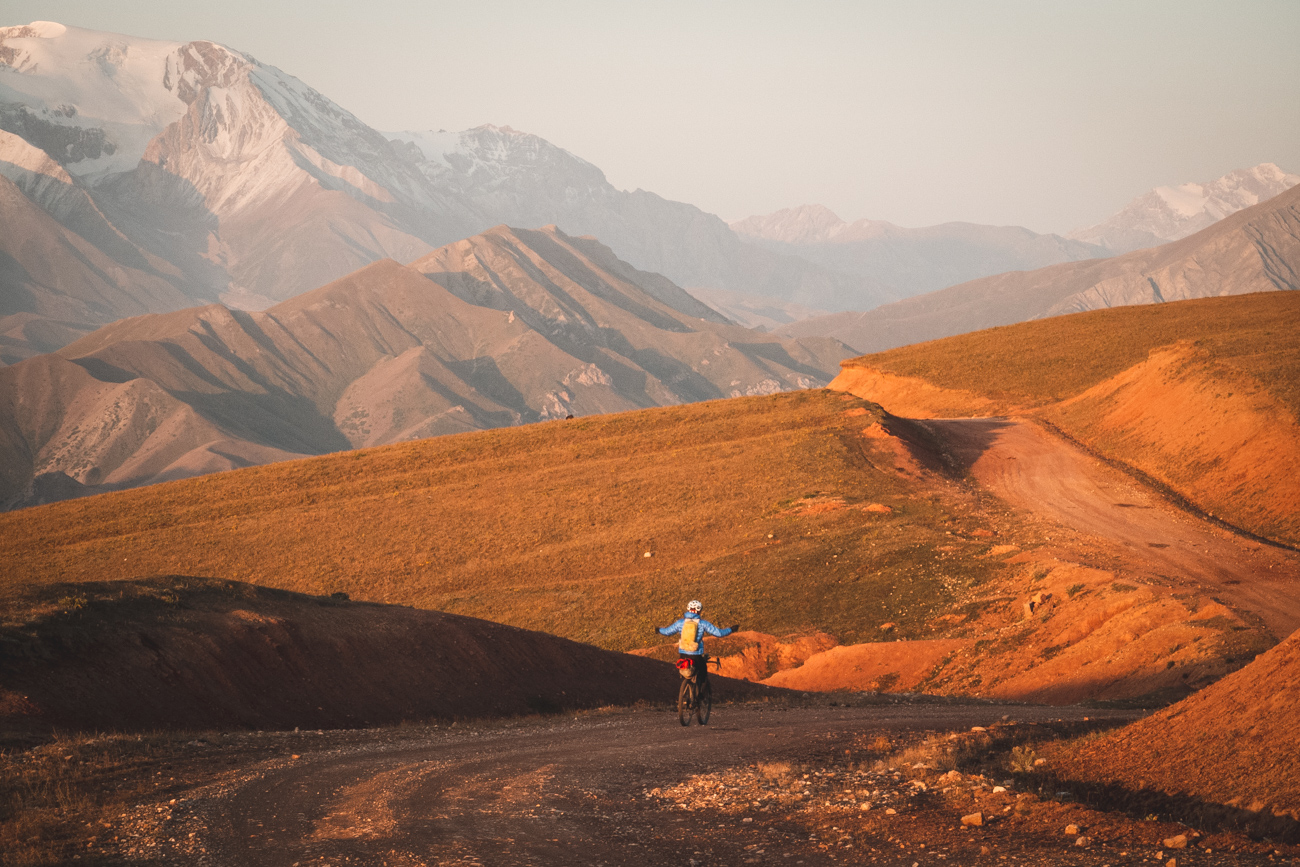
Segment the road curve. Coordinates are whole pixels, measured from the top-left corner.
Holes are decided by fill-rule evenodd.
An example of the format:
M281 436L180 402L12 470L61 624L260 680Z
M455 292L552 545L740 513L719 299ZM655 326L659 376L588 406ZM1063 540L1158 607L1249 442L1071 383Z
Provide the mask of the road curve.
M1137 576L1174 586L1195 588L1230 598L1234 606L1256 613L1280 640L1300 628L1300 557L1293 551L1237 535L1204 518L1172 505L1164 496L1031 421L1007 418L938 419L921 422L941 439L959 468L970 473L979 483L1016 508L1043 518L1087 539L1087 549Z
M993 724L1009 714L1018 722L1098 717L1098 710L990 705L900 705L859 707L779 708L757 705L717 707L711 726L683 729L664 711L622 711L560 722L478 729L389 729L355 733L353 742L265 762L232 780L198 789L180 799L162 839L174 841L161 855L209 865L473 864L550 865L741 863L747 847L761 846L781 864L840 864L809 840L808 830L789 819L766 818L756 810L757 822L709 811L670 811L645 793L651 789L671 786L690 776L763 761L827 761L844 758L844 747L865 731L946 731Z

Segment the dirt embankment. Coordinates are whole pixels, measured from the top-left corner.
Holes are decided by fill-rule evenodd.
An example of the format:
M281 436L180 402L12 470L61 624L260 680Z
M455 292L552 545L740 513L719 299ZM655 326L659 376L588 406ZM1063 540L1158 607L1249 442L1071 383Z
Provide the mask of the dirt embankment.
M679 678L672 666L540 633L444 613L290 593L237 582L174 577L66 585L45 590L47 602L32 604L33 616L24 624L0 629L0 729L9 731L253 728L262 729L355 727L434 718L467 719L673 699ZM755 694L767 688L743 682L724 682L727 695Z
M1079 440L1142 471L1175 490L1204 511L1257 534L1294 543L1300 542L1300 429L1296 417L1250 376L1214 361L1210 354L1187 341L1152 351L1148 360L1046 411L1042 415Z
M1299 632L1237 672L1174 705L1102 739L1084 743L1074 754L1063 757L1063 772L1085 779L1136 789L1150 789L1193 797L1267 816L1286 816L1300 821L1300 679L1300 636Z

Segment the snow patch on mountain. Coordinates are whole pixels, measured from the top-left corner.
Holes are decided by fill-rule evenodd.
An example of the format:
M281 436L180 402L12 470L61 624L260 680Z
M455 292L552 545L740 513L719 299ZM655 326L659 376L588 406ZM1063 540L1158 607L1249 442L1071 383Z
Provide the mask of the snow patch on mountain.
M1100 245L1118 253L1149 247L1187 237L1234 213L1272 198L1300 183L1300 176L1286 172L1273 163L1264 163L1252 168L1236 170L1214 181L1157 187L1140 196L1116 214L1099 224L1072 232L1070 238Z
M129 37L46 22L34 22L30 25L0 28L0 126L41 146L77 176L95 176L135 168L151 139L184 114L187 106L179 94L178 55L182 43Z

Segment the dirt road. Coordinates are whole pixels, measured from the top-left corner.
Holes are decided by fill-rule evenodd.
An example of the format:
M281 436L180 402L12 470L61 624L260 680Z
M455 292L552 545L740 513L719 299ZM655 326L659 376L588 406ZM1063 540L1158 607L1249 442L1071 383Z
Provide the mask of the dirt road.
M512 723L480 728L425 728L246 736L263 739L272 758L232 772L217 782L175 792L176 802L141 807L140 849L126 848L126 856L214 865L417 864L601 865L766 863L789 864L869 863L882 853L897 855L900 845L923 856L929 839L929 863L977 863L993 829L963 829L959 815L939 804L922 811L917 787L897 773L867 771L874 761L865 743L896 740L908 732L969 731L972 726L1083 718L1107 713L1077 709L903 703L891 706L784 708L763 705L719 706L710 726L684 729L665 711L621 711L548 722ZM776 769L771 794L750 795L735 774L754 776L758 761ZM1072 855L1061 863L1102 864L1113 854L1102 848L1074 857L1069 843L1052 834L1046 849ZM222 746L196 744L191 754L221 750ZM724 785L697 782L718 774ZM974 781L970 785L990 791L992 783ZM696 797L691 780L709 791ZM867 833L868 817L882 827ZM910 843L893 841L906 832Z
M1193 587L1214 595L1221 590L1230 595L1234 606L1257 614L1279 639L1300 628L1300 557L1295 552L1249 539L1176 507L1153 490L1034 423L1016 418L926 420L924 424L941 437L961 469L969 471L978 482L1012 505L1084 538L1086 553L1098 558L1097 565L1122 568L1130 574L1176 587Z

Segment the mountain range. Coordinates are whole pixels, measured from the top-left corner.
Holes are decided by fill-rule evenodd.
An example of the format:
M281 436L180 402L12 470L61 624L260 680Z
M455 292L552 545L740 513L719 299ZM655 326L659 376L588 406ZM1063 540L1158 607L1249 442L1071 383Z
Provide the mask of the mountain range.
M841 313L800 321L779 329L790 336L832 336L866 353L1022 321L1103 308L1195 298L1300 289L1300 187L1294 187L1280 195L1240 211L1184 239L1110 258L1059 264L1031 271L1016 271L982 278L862 312Z
M0 202L7 231L0 233L0 364L51 351L118 318L220 301L233 308L259 311L382 258L409 262L445 244L499 226L557 225L570 236L594 235L635 268L663 274L742 324L773 328L826 311L861 310L974 277L1105 254L1103 247L1019 228L954 224L911 230L871 220L848 224L814 206L729 226L716 216L643 190L619 190L592 164L532 134L487 125L460 132L379 132L295 77L237 51L207 41L167 42L36 22L0 30ZM772 227L801 221L817 229L789 236Z
M12 506L309 455L486 428L710 399L818 387L830 381L851 350L834 340L782 338L737 326L663 277L634 269L593 238L573 238L555 228L520 230L502 226L433 251L406 267L388 258L260 312L237 311L217 304L117 321L59 350L0 369L0 503Z
M97 248L60 266L67 274L47 275L31 244L0 236L3 356L6 363L50 349L66 339L145 308L154 313L215 300L240 309L263 309L383 257L408 262L440 246L503 223L530 226L558 223L572 234L598 234L632 264L689 284L808 299L843 292L852 279L825 271L805 261L752 250L712 214L642 191L618 191L590 164L535 136L489 125L460 133L393 133L391 139L290 75L213 42L172 43L39 22L0 29L0 173L10 208L45 211L39 244Z
M897 300L985 276L1012 270L1027 270L1053 264L1107 256L1110 252L1102 247L1053 235L1042 235L1021 227L1003 227L957 222L922 228L905 228L883 221L863 219L849 224L822 205L807 205L730 223L732 229L751 244L781 255L800 257L833 272L856 276L881 294ZM866 309L852 293L820 299L820 306L829 310Z
M1300 175L1288 173L1271 163L1264 163L1252 168L1236 170L1214 181L1157 187L1140 196L1118 212L1099 224L1071 232L1069 238L1101 246L1114 255L1182 239L1236 212L1275 197L1300 183Z

